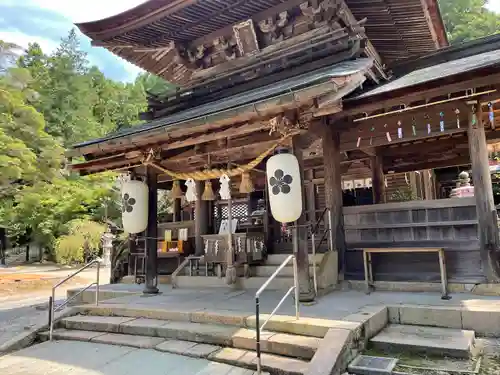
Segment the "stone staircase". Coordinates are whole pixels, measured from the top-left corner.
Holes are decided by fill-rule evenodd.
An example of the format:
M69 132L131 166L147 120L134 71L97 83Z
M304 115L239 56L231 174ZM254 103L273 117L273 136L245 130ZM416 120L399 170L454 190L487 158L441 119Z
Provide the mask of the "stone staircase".
M250 277L245 277L241 274L234 288L243 289L259 289L276 270L279 265L290 255L288 254L269 254L264 265L250 266ZM180 288L188 288L227 287L227 285L224 278L219 278L215 276L210 276L206 277L203 272L204 265L202 262L200 265L201 272L201 276L187 276L188 268L185 269L185 275L181 275L176 276L176 286ZM293 285L293 267L291 261L270 284L267 289L274 290L285 290L289 288ZM316 254L316 269L318 280L323 280L323 276L322 272L325 267L321 267L326 254ZM309 257L310 269L310 275L312 279L313 257L310 253Z
M435 355L459 358L468 358L475 353L475 332L470 330L465 330L413 325L400 325L394 324L386 327L378 334L370 339L371 346L385 352L406 352L417 353L427 355Z
M75 340L152 349L160 351L207 359L256 371L255 334L255 319L241 315L199 312L190 313L170 312L160 309L133 309L110 305L84 306L77 308L78 315L67 317L59 321L52 337L57 340ZM261 334L262 368L272 374L301 375L305 373L324 336L328 330L328 326L300 324L289 319L277 324L269 324L269 330ZM39 334L42 340L48 340L48 332L43 332Z

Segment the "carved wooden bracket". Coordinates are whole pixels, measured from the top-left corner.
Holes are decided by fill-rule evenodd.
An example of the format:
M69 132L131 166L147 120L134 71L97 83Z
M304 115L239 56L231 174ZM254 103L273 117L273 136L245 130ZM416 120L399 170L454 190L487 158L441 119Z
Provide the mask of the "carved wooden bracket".
M266 44L270 44L276 42L284 40L284 29L287 25L289 20L289 16L287 11L282 11L284 12L279 13L277 17L269 17L263 20L258 23L259 28L264 35L266 39Z

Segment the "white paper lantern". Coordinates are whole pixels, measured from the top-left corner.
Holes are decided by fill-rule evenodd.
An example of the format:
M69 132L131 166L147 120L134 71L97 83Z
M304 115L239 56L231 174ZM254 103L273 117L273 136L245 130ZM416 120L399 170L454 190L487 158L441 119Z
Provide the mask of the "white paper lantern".
M123 228L125 232L134 234L142 232L147 228L148 216L148 188L146 184L140 181L132 180L123 183L121 192L122 202L122 216Z
M302 183L300 175L300 168L297 158L292 154L286 153L283 153L272 156L267 162L266 171L271 212L275 220L279 222L286 223L295 221L299 219L302 213Z

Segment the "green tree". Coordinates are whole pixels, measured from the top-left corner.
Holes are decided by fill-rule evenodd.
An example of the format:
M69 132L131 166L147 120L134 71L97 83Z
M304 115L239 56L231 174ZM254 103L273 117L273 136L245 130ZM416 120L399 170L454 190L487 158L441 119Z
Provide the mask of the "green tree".
M487 9L488 0L439 0L439 4L447 32L450 43L454 44L468 41L500 32L500 15L497 14Z
M29 103L34 94L28 87L30 76L26 69L15 68L10 70L0 80L0 194L5 195L7 191L11 191L19 186L32 184L36 181L49 181L58 173L61 163L63 150L55 140L48 134L44 130L45 123L42 115Z

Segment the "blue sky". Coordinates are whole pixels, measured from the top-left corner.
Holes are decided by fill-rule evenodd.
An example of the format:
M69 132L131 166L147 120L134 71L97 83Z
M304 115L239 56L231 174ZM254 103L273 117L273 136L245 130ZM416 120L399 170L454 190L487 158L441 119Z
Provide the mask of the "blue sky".
M31 42L36 41L41 45L44 51L48 53L57 48L60 38L66 35L72 27L74 22L85 22L105 18L131 8L146 1L144 0L0 0L0 39L18 44L25 47ZM89 39L80 34L82 47L87 53L91 64L97 65L107 76L116 80L129 81L134 79L140 70L136 67L115 56L103 48L91 47ZM500 13L500 0L489 0L489 9Z
M0 0L0 39L18 44L26 48L29 42L38 42L47 54L57 47L61 38L66 35L73 26L73 22L83 22L95 20L110 16L131 8L145 1L143 0ZM110 78L122 81L132 81L141 70L136 67L115 56L103 48L91 47L89 39L79 33L82 47L88 54L88 58L91 64L96 65Z

